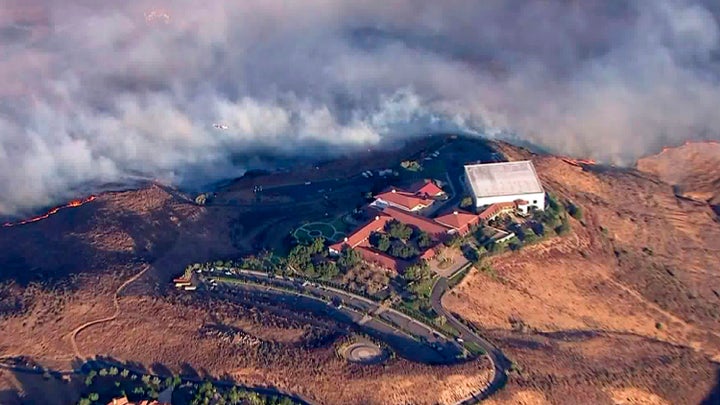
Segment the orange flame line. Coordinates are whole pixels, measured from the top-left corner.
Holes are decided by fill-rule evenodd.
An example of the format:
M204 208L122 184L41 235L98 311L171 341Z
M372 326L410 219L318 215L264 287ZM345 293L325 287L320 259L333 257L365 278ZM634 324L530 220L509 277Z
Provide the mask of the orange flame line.
M693 144L703 144L720 145L720 142L713 140L703 140L701 141L685 141L682 146L687 146ZM664 153L672 149L678 148L678 146L664 146L661 151L660 154Z
M87 197L88 198L73 200L66 204L59 206L53 208L44 214L19 221L15 222L7 222L3 224L3 227L10 227L22 225L36 222L47 218L63 209L67 208L78 207L84 204L92 201L97 198L94 194Z
M564 157L561 158L564 162L577 167L582 167L582 165L593 165L597 164L596 161L589 159L575 159Z

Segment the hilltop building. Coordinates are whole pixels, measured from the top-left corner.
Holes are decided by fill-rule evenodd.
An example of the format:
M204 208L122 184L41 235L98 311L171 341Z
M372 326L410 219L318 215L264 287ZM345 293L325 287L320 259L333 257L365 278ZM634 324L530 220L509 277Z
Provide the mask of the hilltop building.
M444 196L446 194L433 180L427 179L421 181L413 184L409 187L409 191L419 196L424 196L427 198L436 198Z
M530 206L543 211L545 204L545 193L534 167L531 161L519 161L515 162L506 162L465 165L465 182L472 195L475 207L479 208L499 204L499 208L516 209L522 213L527 213Z
M392 218L384 215L380 215L356 230L342 241L329 246L329 253L333 255L339 255L344 247L355 248L363 246L369 246L368 239L373 232L381 232L384 230L385 226Z
M426 179L424 181L411 185L410 190L405 190L398 188L392 187L381 193L374 196L375 200L370 206L381 210L391 206L405 211L416 212L431 206L435 201L434 199L444 196L445 192L432 180Z
M436 217L435 222L450 228L461 235L464 235L468 233L472 227L478 224L481 218L480 216L470 213L456 210L450 213Z
M414 212L419 211L430 206L434 203L434 200L405 191L394 188L390 190L382 193L375 196L375 201L369 205L382 209L389 207L393 207L407 211Z

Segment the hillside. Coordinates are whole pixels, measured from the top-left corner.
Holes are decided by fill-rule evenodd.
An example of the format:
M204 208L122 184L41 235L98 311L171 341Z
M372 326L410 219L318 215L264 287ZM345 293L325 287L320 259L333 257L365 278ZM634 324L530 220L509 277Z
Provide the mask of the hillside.
M637 170L653 174L665 182L674 186L678 195L700 201L705 201L714 206L715 210L720 213L720 143L714 142L687 143L677 148L667 148L660 154L640 159L637 164Z
M305 212L334 214L356 204L358 193L348 193L340 180L332 179L336 205L319 206L317 193L302 193L294 200L269 194L265 201L251 193L255 184L273 185L287 181L286 173L235 181L205 208L189 203L187 195L155 184L138 190L101 194L96 200L29 225L0 229L0 264L5 270L0 281L0 352L5 356L28 356L46 366L67 370L77 354L72 347L72 331L93 320L108 319L81 330L75 340L81 357L101 355L150 367L231 376L241 383L270 385L322 403L453 403L489 380L488 364L481 360L453 366L428 366L396 358L381 366L364 367L347 363L336 356L337 337L350 332L345 325L292 308L262 304L251 299L245 304L201 299L169 289L168 281L189 263L238 256L283 238L291 222ZM641 170L570 164L559 157L536 155L504 143L497 146L510 159L531 158L548 191L583 208L581 220L571 219L572 233L490 259L491 271L474 271L443 299L443 304L482 331L516 364L507 387L489 401L495 403L696 403L711 398L718 385L720 347L720 224L704 198L678 198L677 188L712 194L712 175L702 182L691 182L695 177L668 170L674 167L717 169L707 159L669 151L638 163ZM4 373L0 382L0 392L38 393L38 382ZM119 292L117 314L113 303L120 285L147 268L140 278ZM358 162L343 162L331 171L338 177L339 166L349 169ZM294 173L299 180L319 178ZM258 346L245 344L245 339L261 342ZM310 168L313 176L325 169ZM671 165L666 155L678 159Z
M556 157L534 155L509 145L501 145L503 151L513 159L532 158L547 190L582 207L582 221L571 219L573 232L567 236L548 240L518 252L504 254L491 260L492 273L474 272L443 300L445 305L492 336L521 370L496 401L530 398L527 403L569 403L588 402L611 403L625 396L649 403L698 403L708 397L717 383L717 362L720 358L720 227L714 214L707 204L676 197L672 186L656 177L633 170L584 165L578 167ZM676 161L677 167L684 167L683 161Z
M394 402L453 403L485 385L490 375L487 362L480 360L450 367L432 367L396 358L381 366L362 367L348 363L335 355L339 337L353 332L346 326L329 319L278 306L249 302L244 305L216 300L211 302L169 289L169 280L189 263L247 254L273 223L269 218L281 221L295 215L282 204L258 212L255 208L237 204L198 207L177 191L153 184L141 189L103 194L91 202L76 208L64 209L42 221L15 227L0 228L1 264L10 270L1 275L0 347L3 357L24 356L52 369L69 370L76 358L100 355L154 369L225 376L244 384L277 387L323 403ZM6 372L0 386L3 401L48 401L42 397L42 381ZM119 291L122 285L143 270L141 278ZM79 330L74 339L79 352L73 352L74 330ZM113 306L118 291L118 313ZM248 336L249 343L233 336ZM67 392L55 403L64 403Z

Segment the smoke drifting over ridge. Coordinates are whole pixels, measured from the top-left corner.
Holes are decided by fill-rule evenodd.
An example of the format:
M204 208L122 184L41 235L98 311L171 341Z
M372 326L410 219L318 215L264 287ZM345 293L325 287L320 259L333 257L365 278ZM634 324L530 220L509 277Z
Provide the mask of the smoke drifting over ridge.
M291 156L311 155L315 150L347 150L432 131L460 131L488 136L517 137L557 152L623 163L665 145L692 139L717 137L720 133L720 9L714 1L506 0L467 1L403 0L381 2L326 0L164 1L0 0L0 191L0 214L13 214L68 198L67 191L88 183L120 182L139 177L171 181L214 180L240 172L230 159L238 154L262 151ZM212 123L227 125L228 130L217 130Z

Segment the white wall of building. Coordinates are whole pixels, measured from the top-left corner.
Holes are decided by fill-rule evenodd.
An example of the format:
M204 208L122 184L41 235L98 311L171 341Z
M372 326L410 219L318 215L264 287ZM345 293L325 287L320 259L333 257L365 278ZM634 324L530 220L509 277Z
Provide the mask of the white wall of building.
M535 206L538 210L544 210L545 204L545 192L541 193L513 195L484 197L479 198L476 196L472 197L474 198L476 208L478 208L496 203L507 202L512 202L516 200L524 200L529 202L529 205Z

